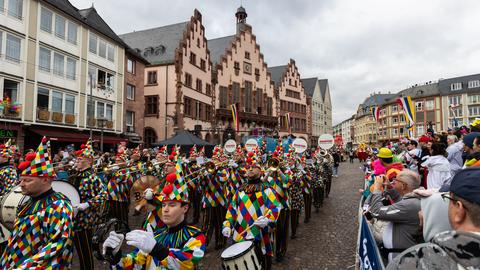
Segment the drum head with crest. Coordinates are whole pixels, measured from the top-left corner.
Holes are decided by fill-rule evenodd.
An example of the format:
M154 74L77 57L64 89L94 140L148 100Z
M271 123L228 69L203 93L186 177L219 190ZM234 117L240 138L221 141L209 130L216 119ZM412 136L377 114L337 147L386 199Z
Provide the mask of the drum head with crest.
M249 250L253 248L253 242L251 241L246 241L242 242L236 243L226 249L222 252L221 257L223 259L228 259L228 260L237 258L242 256L248 252Z

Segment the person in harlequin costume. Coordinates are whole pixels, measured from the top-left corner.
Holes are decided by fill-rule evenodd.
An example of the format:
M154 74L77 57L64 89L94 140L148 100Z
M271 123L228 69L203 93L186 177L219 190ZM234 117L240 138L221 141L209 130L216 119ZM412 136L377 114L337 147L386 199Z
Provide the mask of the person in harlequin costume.
M314 162L312 166L310 166L310 171L311 177L313 181L312 187L313 189L313 204L315 208L315 212L318 213L320 208L323 204L324 188L324 180L323 169L320 162L321 157L319 157L319 150L318 148L313 156L314 160Z
M290 185L288 190L290 203L290 213L291 239L295 239L296 237L297 228L299 223L300 212L304 207L303 190L302 192L303 184L303 174L297 167L297 162L295 157L295 153L291 144L289 147L289 153L287 154L288 166L289 173L292 179L292 184Z
M244 176L246 172L243 166L239 166L243 162L242 160L244 156L242 148L238 145L233 158L233 159L228 162L227 173L228 171L228 178L225 184L224 192L225 196L227 202L230 202L233 196L238 190L243 183Z
M205 242L205 235L196 227L187 225L186 220L186 214L189 207L188 188L184 180L181 175L181 167L178 165L176 173L168 174L165 180L166 184L161 191L160 196L162 216L162 222L166 225L153 231L150 226L145 230L135 230L130 232L125 235L112 232L103 244L104 250L108 247L112 248L117 261L111 265L111 269L154 269L158 270L175 269L182 270L195 269L198 263L203 257L206 249ZM124 255L120 252L120 248L124 239L126 239L127 244L136 248L132 253Z
M274 228L280 209L280 204L272 188L268 187L262 180L263 173L259 158L252 151L248 155L245 163L246 175L248 182L244 183L233 197L229 204L224 223L222 232L225 237L229 237L233 235L233 239L236 243L248 240L253 240L258 254L264 269L271 269L273 250L269 234L270 230Z
M115 164L119 167L115 169L112 174L107 176L108 181L107 188L107 203L106 201L107 218L111 219L115 218L127 224L128 224L128 216L130 200L130 190L133 184L133 177L130 173L126 167L126 155L125 151L126 149L121 145L118 150L115 159Z
M284 257L287 251L289 230L290 207L288 190L292 182L289 174L284 166L279 166L279 168L269 168L268 176L267 180L269 185L274 191L280 204L280 210L276 225L275 236L275 254L277 261L281 261ZM283 149L280 142L277 146L271 157L281 162L283 154Z
M18 178L17 171L15 167L12 163L14 156L14 146L11 145L11 141L9 140L4 144L0 145L0 195L4 195L8 193L12 188L18 185Z
M191 204L193 209L193 213L192 217L193 219L191 223L196 225L200 219L200 210L202 194L200 190L200 185L198 185L197 177L196 172L200 172L200 167L196 160L199 155L196 145L195 145L190 149L188 161L183 163L185 174L190 176L186 180L189 188L189 192Z
M68 179L79 192L81 203L73 207L76 214L74 220L74 229L75 233L74 238L75 249L78 255L80 265L80 269L94 269L94 263L92 249L92 239L95 226L99 223L104 204L107 198L107 194L106 187L101 180L95 173L92 166L94 156L91 140L87 140L89 141L84 145L75 153L77 157L76 164L76 173Z
M313 181L310 174L305 170L306 164L305 160L305 156L302 156L297 162L298 166L298 169L301 174L302 181L303 185L303 194L305 210L305 214L304 223L308 223L311 217L312 195L313 191L312 189Z
M53 191L51 184L56 175L51 160L49 142L44 136L36 152L27 154L24 162L20 163L18 167L21 171L19 185L22 190L22 194L30 197L27 202L19 207L12 232L0 261L0 269L70 269L71 265L73 248L73 208L70 201L63 194Z
M203 175L200 176L200 185L202 186L203 194L201 203L204 210L203 223L202 230L206 233L207 241L207 247L210 242L213 233L215 233L215 249L221 249L225 244L226 239L221 236L222 224L223 218L225 215L227 203L224 191L224 184L227 180L228 176L226 169L222 168L217 168L213 170L206 169ZM215 147L211 162L217 163L220 162L223 154L220 147Z
M143 226L146 230L149 226L154 230L163 227L164 225L161 219L162 210L161 207L162 203L160 199L161 197L156 194L161 191L166 183L167 182L161 180L157 192L150 188L146 189L144 193L144 196L148 203L154 206L154 209L147 214L146 220ZM181 166L178 159L177 151L174 149L171 154L166 157L168 161L164 164L163 171L164 178L168 175L173 173L174 174L177 170L177 166Z

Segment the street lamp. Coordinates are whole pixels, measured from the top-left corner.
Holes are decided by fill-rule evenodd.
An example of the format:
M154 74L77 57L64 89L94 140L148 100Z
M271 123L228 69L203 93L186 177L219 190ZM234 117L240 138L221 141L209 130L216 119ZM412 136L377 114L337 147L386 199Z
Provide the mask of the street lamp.
M97 121L99 128L100 126L101 132L100 149L100 150L103 154L103 134L105 125L108 120L105 118L98 118Z

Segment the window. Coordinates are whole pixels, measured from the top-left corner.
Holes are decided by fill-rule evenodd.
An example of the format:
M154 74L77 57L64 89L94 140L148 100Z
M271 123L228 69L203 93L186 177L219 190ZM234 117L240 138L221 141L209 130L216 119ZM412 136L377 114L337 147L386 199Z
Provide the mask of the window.
M144 134L145 145L146 147L150 147L151 145L157 141L157 137L154 130L150 128L146 128Z
M18 19L22 19L23 4L23 0L8 0L8 15L9 15Z
M470 95L469 97L468 95L469 103L480 103L480 95Z
M64 18L60 16L56 15L55 16L55 35L60 38L63 39L65 39L65 24L66 22Z
M252 83L248 81L245 81L245 111L248 112L252 112Z
M53 73L57 75L62 76L64 75L64 56L60 54L55 52L54 55L53 69Z
M68 114L74 114L75 112L75 96L67 94L65 96L65 113Z
M42 88L38 88L37 99L37 107L40 108L44 109L48 109L49 105L49 90L47 89Z
M126 98L130 100L135 100L135 86L131 85L132 84L127 84L126 90L127 94L126 92Z
M106 58L106 54L107 46L106 42L101 39L99 40L99 44L98 55L101 57Z
M415 106L416 111L423 111L423 102L417 102L416 101Z
M52 92L52 108L51 108L53 112L62 112L62 106L63 96L61 92L53 91Z
M396 113L398 110L398 106L396 105L394 105L390 108L392 108L392 113Z
M113 119L113 105L109 104L106 104L106 112L105 117L108 121L112 121Z
M235 104L240 102L240 84L235 82L235 83L232 84L233 90L233 100L232 104Z
M212 95L211 90L211 85L207 83L206 86L206 95L211 96Z
M135 74L135 72L136 62L134 60L128 59L127 60L127 72L132 73L130 74Z
M13 102L17 102L18 98L18 94L19 88L20 83L18 82L5 79L4 82L3 97L9 97L12 103Z
M76 60L71 58L67 58L67 67L66 76L68 79L75 80L76 78Z
M472 80L474 81L469 81L468 84L468 88L475 88L480 87L480 80Z
M89 43L89 51L92 53L96 54L97 52L97 48L98 40L97 36L91 33L90 32Z
M150 84L156 84L157 82L157 72L155 71L149 71L147 77L148 77L147 79L147 83Z
M184 115L187 116L193 116L192 111L192 100L190 98L186 97L184 97Z
M41 16L40 27L42 30L47 32L50 33L52 32L52 25L53 13L49 10L43 7L41 9Z
M40 47L39 52L39 69L45 71L50 72L51 66L51 51L47 49Z
M473 107L469 107L469 116L476 116L480 115L480 106L471 106Z
M202 92L202 81L200 79L196 79L196 90L200 92Z
M245 52L245 57L246 59L250 59L250 53L249 52Z
M450 96L449 99L449 105L457 105L461 104L461 96Z
M192 78L191 74L187 73L185 73L185 86L190 87L192 87Z
M459 117L463 117L463 111L461 107L456 107L458 108L451 108L449 111L449 117L455 117L453 118Z
M148 115L158 115L158 96L145 96L146 110L145 114Z
M234 69L239 70L240 68L240 63L236 61L234 63Z
M19 63L20 61L21 42L20 38L10 34L7 34L6 43L6 59Z
M397 124L398 122L398 118L397 117L393 117L392 120L393 124Z
M462 83L452 83L451 86L451 91L455 91L463 89L462 88Z
M78 28L76 24L70 21L68 21L68 33L67 40L68 42L73 44L77 44L77 30Z
M220 108L227 108L228 97L227 94L227 87L223 86L220 86L219 89L219 96Z
M392 130L392 134L393 136L397 136L398 134L398 129L397 128L393 128Z
M126 117L125 122L127 127L130 127L129 131L131 132L135 131L133 129L134 125L135 113L132 111L126 111Z
M97 102L97 105L96 118L105 118L105 103L101 102Z
M192 51L190 54L190 63L194 65L196 65L196 56Z
M108 45L107 58L109 61L114 62L115 53L115 49L112 45Z
M201 59L200 62L200 68L205 71L206 69L206 63L204 59Z
M425 109L428 110L433 110L434 108L434 100L427 100L425 103Z

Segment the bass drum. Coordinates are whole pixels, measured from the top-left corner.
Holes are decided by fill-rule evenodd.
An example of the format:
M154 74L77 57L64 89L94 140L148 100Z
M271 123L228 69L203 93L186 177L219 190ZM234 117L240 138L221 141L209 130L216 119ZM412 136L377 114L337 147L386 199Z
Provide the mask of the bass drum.
M2 236L10 233L6 232L5 228L9 231L13 230L15 218L16 218L18 208L27 201L29 197L22 194L20 186L17 186L8 193L1 198L0 203L0 221L1 225L0 228L3 232L3 234L0 231L0 242L2 242L3 238ZM59 180L54 180L52 183L52 187L54 191L64 194L71 202L72 206L74 206L80 203L80 196L76 188L68 182Z

